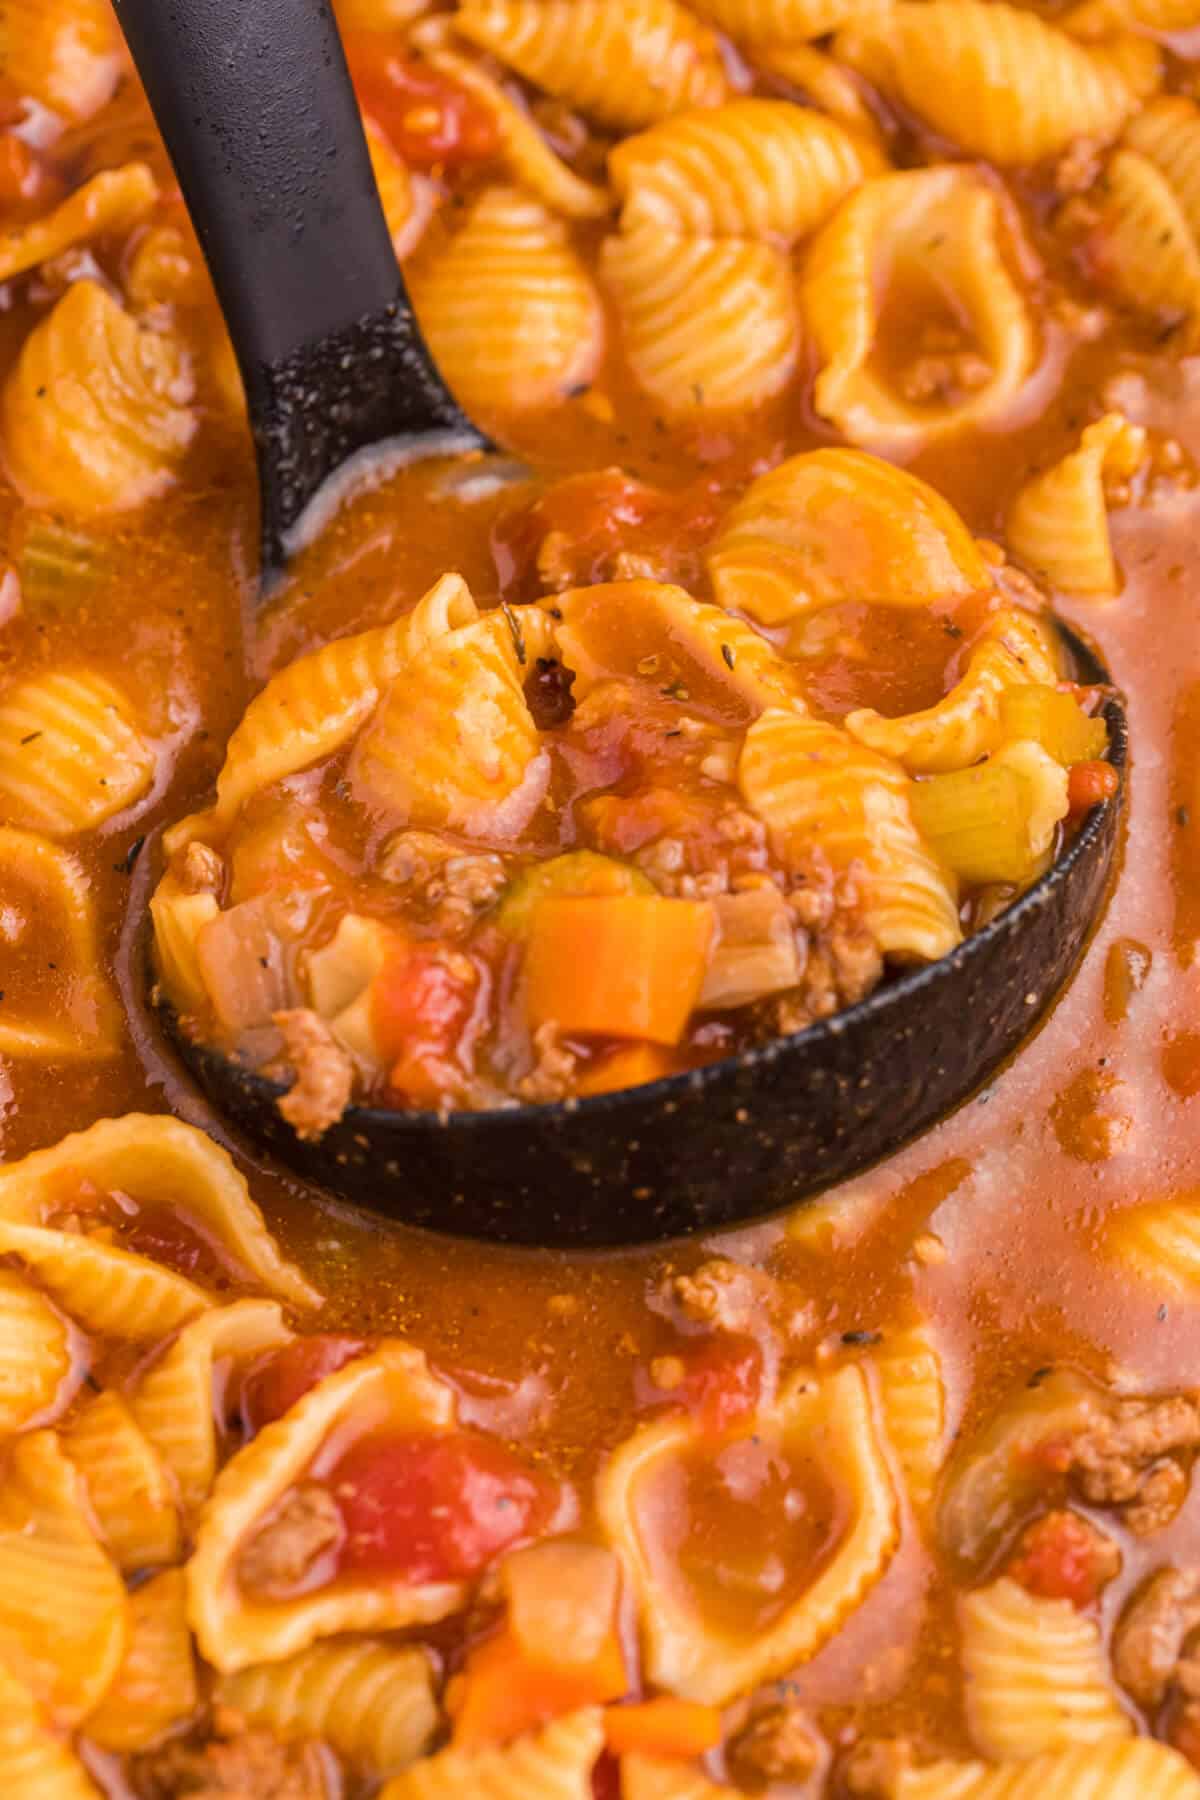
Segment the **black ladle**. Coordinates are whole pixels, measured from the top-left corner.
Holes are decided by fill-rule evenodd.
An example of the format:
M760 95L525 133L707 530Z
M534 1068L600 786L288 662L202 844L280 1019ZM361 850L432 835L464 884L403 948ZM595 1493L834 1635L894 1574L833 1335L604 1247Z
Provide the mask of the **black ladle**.
M831 1020L691 1073L579 1103L443 1116L354 1107L315 1144L301 1143L276 1110L282 1088L183 1036L168 1008L162 1014L186 1062L217 1107L304 1177L393 1219L468 1236L523 1244L598 1246L654 1240L741 1223L846 1179L916 1135L959 1103L1020 1045L1072 970L1104 894L1118 834L1126 747L1124 714L1115 699L1105 708L1121 791L1092 812L1062 858L1016 904L938 963L901 977ZM388 237L340 42L327 0L116 0L116 6L205 249L246 382L262 485L264 570L282 570L293 532L319 488L356 452L399 437L412 455L490 447L450 398L419 336ZM1079 641L1071 641L1081 680L1105 683L1108 675Z
M354 455L388 443L410 458L493 447L458 407L435 368L416 323L385 221L345 57L329 0L114 0L116 10L206 256L241 368L257 455L261 496L262 584L267 589L285 567L297 527L316 494Z
M165 1020L185 1061L215 1105L304 1178L395 1220L469 1237L527 1245L593 1247L637 1243L742 1224L845 1180L913 1138L959 1104L1019 1047L1072 972L1103 898L1118 837L1127 750L1125 715L1115 698L1106 704L1111 759L1122 780L1116 797L1093 808L1063 855L1014 905L940 961L902 976L828 1021L697 1070L638 1088L564 1104L449 1115L354 1107L316 1143L302 1143L276 1110L282 1088L184 1036L168 1011ZM1071 639L1081 680L1105 683L1107 674L1081 644Z

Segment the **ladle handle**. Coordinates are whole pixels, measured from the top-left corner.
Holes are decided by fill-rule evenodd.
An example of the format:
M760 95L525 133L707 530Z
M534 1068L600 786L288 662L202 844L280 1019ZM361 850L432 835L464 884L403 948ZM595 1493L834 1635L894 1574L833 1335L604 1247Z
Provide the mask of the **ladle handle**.
M115 0L116 11L176 172L212 274L242 371L259 455L265 564L272 570L283 565L288 532L322 483L354 452L389 438L445 433L482 444L444 386L416 327L382 210L346 59L329 0Z

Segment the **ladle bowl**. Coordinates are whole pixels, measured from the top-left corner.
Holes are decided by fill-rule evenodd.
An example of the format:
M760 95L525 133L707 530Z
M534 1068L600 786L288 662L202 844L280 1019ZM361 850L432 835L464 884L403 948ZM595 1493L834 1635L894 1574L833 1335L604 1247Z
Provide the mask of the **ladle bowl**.
M1124 710L1114 698L1106 704L1111 760L1122 780L1117 795L1092 809L1056 863L1011 906L941 960L888 981L867 999L822 1022L682 1075L577 1102L445 1115L354 1106L316 1142L301 1142L276 1109L282 1087L184 1035L168 1008L164 1020L193 1076L221 1111L304 1179L393 1220L469 1238L523 1245L589 1247L627 1245L742 1225L848 1179L913 1138L964 1101L1025 1040L1072 972L1102 902L1116 847L1124 795L1127 742ZM1082 680L1104 682L1107 675L1080 643L1071 639Z

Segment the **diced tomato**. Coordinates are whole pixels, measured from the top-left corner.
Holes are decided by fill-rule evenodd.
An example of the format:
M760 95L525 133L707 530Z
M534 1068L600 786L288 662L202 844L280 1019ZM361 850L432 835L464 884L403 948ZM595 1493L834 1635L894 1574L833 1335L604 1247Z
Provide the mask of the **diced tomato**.
M114 1202L100 1203L98 1215L112 1222L121 1248L154 1261L208 1286L225 1286L247 1275L236 1259L216 1241L208 1236L199 1224L176 1212L167 1204L141 1205L130 1215Z
M1018 1459L1049 1474L1064 1475L1071 1469L1074 1455L1073 1444L1070 1436L1058 1434L1032 1441L1018 1446L1016 1452Z
M648 1389L650 1404L671 1404L689 1411L706 1434L720 1436L741 1419L756 1411L762 1400L763 1366L761 1349L754 1339L738 1334L720 1334L683 1349L677 1355L683 1371L680 1381L669 1387Z
M280 1349L270 1353L247 1372L242 1385L242 1415L248 1429L253 1432L283 1415L321 1381L367 1350L367 1340L347 1335L321 1334L298 1339Z
M341 1509L348 1536L342 1554L342 1568L363 1572L387 1571L414 1583L465 1580L477 1575L500 1553L533 1536L551 1519L560 1496L557 1484L537 1474L502 1444L473 1433L364 1439L346 1454L327 1478Z
M1006 1573L1035 1597L1066 1599L1079 1609L1093 1605L1104 1585L1116 1573L1120 1558L1115 1546L1108 1542L1098 1530L1070 1511L1058 1510L1038 1520L1027 1530L1018 1552Z
M592 1786L593 1800L621 1800L622 1791L619 1759L606 1750L602 1752L592 1771Z
M1109 762L1096 760L1077 763L1068 771L1068 797L1070 812L1077 814L1086 812L1092 807L1114 797L1119 787L1118 771Z
M377 124L395 151L411 168L424 169L485 160L496 153L501 139L496 119L479 100L448 77L415 60L396 55L381 58L368 47L351 45L349 53L355 84L364 113Z
M435 1104L443 1085L428 1065L431 1058L443 1061L452 1056L472 1013L479 974L459 957L452 964L433 947L409 946L387 963L373 984L371 1006L373 1031L383 1059L391 1065L388 1085L411 1102Z

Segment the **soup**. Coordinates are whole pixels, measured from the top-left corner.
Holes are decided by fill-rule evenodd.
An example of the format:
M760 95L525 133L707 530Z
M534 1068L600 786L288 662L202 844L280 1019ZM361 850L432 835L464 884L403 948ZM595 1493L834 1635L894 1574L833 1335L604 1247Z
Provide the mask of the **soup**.
M389 225L433 353L467 410L523 464L377 462L255 611L255 478L237 370L176 186L103 0L26 0L2 15L0 414L0 1761L16 1800L243 1795L709 1800L740 1794L900 1800L1200 1796L1197 1695L1200 1286L1197 688L1190 578L1196 529L1200 15L1191 0L1095 0L1053 13L987 0L705 0L343 1L339 8ZM1099 687L1083 685L1055 615L1093 649L1127 703L1132 748L1121 864L1079 970L1021 1054L952 1117L863 1178L742 1232L605 1255L518 1252L391 1227L293 1179L231 1136L164 1045L146 969L187 1030L279 1076L292 1127L317 1136L358 1099L449 1114L632 1087L828 1016L1002 912L1116 790Z

